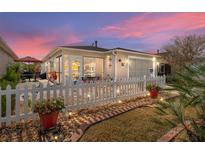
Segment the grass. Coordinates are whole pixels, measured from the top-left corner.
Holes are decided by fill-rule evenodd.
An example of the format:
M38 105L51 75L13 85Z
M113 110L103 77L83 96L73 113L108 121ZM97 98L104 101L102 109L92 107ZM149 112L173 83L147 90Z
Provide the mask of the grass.
M142 107L117 116L107 120L94 125L89 128L85 133L80 140L81 141L91 142L98 141L104 142L105 141L109 142L119 141L117 142L123 141L121 142L128 141L155 141L158 139L168 131L171 129L171 126L166 124L162 124L156 123L154 119L158 118L159 120L160 116L159 115L155 113L155 109L150 107Z

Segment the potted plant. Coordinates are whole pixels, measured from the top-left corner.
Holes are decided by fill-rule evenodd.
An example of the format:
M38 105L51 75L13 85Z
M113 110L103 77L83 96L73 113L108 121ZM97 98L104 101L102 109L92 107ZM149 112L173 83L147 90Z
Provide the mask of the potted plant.
M158 94L161 88L159 87L161 86L155 85L150 84L148 85L147 85L146 89L149 91L151 99L152 98L157 98L158 96Z
M40 118L40 122L43 127L43 128L47 130L56 126L59 112L62 111L63 108L65 108L64 103L65 102L61 99L52 99L50 100L42 100L37 102L34 106L34 112L38 113Z

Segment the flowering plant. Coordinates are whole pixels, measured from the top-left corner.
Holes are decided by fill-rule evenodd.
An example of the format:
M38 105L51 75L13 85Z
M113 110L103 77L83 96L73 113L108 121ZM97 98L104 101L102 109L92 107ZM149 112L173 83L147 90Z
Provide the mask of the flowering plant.
M52 112L59 111L60 111L65 108L63 99L59 98L55 99L45 100L42 100L37 102L34 106L34 112L36 112L40 114L48 114Z
M160 91L161 89L161 87L157 85L154 85L151 84L147 85L146 89L149 91L154 90Z

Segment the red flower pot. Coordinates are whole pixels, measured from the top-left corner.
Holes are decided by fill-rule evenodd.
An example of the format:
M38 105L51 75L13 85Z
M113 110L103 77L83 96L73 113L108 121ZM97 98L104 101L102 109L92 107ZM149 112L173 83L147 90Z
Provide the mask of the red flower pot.
M39 114L40 120L40 122L43 127L43 128L47 130L56 126L57 122L57 120L59 112L52 112L48 114Z
M158 97L158 95L159 91L156 89L151 89L150 92L150 97L154 99Z

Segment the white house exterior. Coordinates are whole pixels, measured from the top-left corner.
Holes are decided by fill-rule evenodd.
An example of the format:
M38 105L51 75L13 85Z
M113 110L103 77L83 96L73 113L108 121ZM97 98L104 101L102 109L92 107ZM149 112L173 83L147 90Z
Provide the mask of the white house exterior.
M15 60L19 58L17 56L12 50L0 36L0 76L1 78L3 74L5 74L7 67L13 63L14 63Z
M54 71L58 73L58 82L64 82L68 78L75 80L75 79L88 78L111 78L115 79L135 77L147 75L146 76L157 76L157 70L161 61L162 61L159 55L155 54L151 54L123 48L118 48L110 49L100 48L96 46L61 46L53 49L43 60L42 68L42 72L46 72L49 74Z

